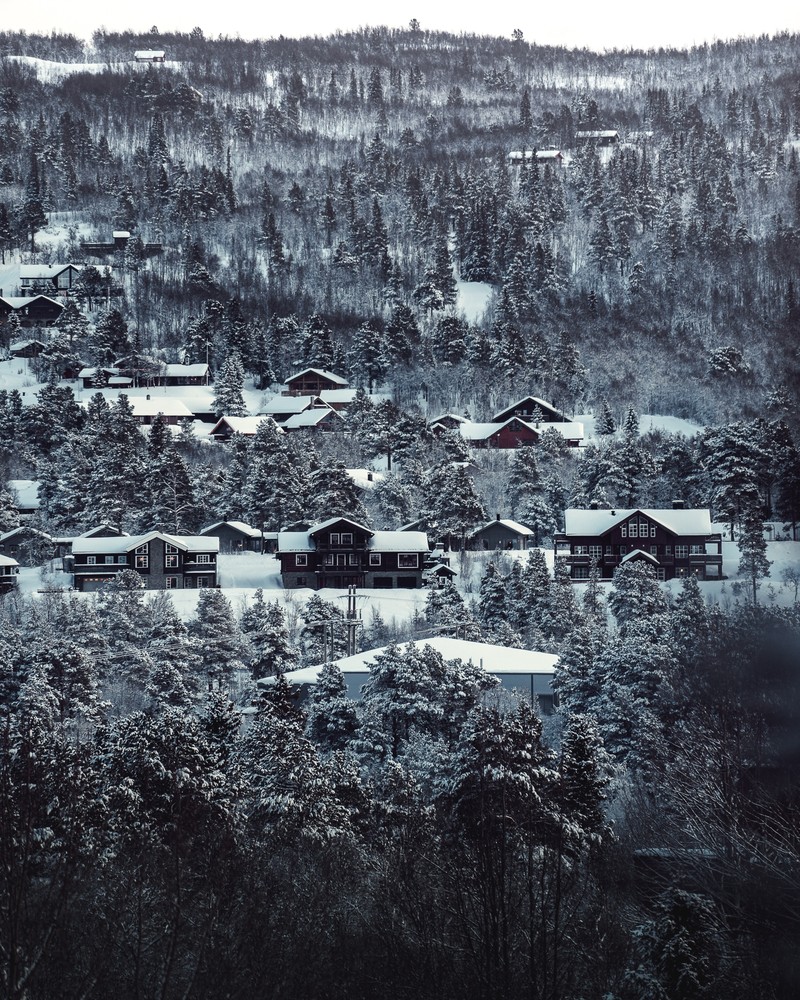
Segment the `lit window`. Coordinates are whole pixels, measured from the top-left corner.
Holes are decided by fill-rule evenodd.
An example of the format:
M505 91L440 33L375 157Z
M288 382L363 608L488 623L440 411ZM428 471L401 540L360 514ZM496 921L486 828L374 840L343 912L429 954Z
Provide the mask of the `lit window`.
M165 564L166 568L177 568L179 565L178 558L178 554L167 554L165 557Z
M147 555L135 555L135 569L147 569L149 564L149 559Z

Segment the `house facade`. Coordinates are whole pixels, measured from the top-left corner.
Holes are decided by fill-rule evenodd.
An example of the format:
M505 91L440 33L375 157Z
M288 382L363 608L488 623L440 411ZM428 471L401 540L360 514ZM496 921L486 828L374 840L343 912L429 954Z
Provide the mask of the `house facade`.
M277 554L281 564L281 575L285 588L307 587L317 590L328 587L343 588L353 585L361 588L414 589L422 586L424 564L429 551L427 536L422 531L374 531L344 517L336 517L311 527L306 531L280 531L277 536Z
M218 539L221 552L234 553L246 551L262 552L264 533L260 530L240 521L221 521L203 528L200 533L203 537L214 537Z
M600 147L606 147L616 145L620 139L618 131L614 130L580 130L575 132L575 138L576 144L581 144L590 143Z
M80 275L82 269L81 265L69 264L44 265L40 264L20 265L20 287L24 292L39 291L45 291L50 294L69 292Z
M592 561L596 559L602 578L611 579L617 567L631 560L642 559L652 566L661 581L695 574L700 580L718 580L722 578L722 536L712 531L709 509L684 509L681 505L669 509L617 509L603 510L567 509L564 515L565 529L554 536L555 555L566 559L573 580L583 580L588 578Z
M197 589L218 586L218 558L220 542L218 537L171 535L156 530L142 535L124 536L79 537L73 540L71 555L64 560L68 571L72 573L74 589L84 592L99 590L113 580L123 570L132 569L139 573L147 589Z
M516 416L529 422L559 422L566 423L570 422L570 418L543 399L531 396L527 396L513 403L493 416L491 421L498 424Z
M10 296L0 297L0 318L4 318L14 313L19 320L22 327L43 326L53 326L59 319L64 309L63 304L43 294L28 296Z
M474 531L469 537L469 544L471 548L489 550L501 549L512 550L524 550L534 543L535 536L533 530L522 524L510 519L501 519L498 514L495 520L487 523Z
M14 558L0 554L0 594L11 592L18 585L19 564Z
M318 396L323 390L336 390L348 388L348 380L332 372L322 369L308 368L291 376L283 383L285 387L283 395L311 395Z

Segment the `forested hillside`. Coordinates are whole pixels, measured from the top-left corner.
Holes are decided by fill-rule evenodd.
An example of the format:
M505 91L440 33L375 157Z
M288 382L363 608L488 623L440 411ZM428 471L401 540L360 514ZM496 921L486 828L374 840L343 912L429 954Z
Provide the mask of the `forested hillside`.
M40 506L27 523L56 545L100 523L129 532L194 533L215 521L238 519L267 532L344 515L380 531L421 519L431 536L457 545L492 516L517 519L534 534L530 552L462 553L456 584L423 592L411 621L386 622L374 611L359 632L362 649L384 647L359 701L347 698L343 672L328 663L302 706L281 673L342 654L342 610L329 594L254 590L241 603L210 587L182 617L170 592L147 593L132 569L95 595L61 592L43 567L40 592L0 594L0 992L13 1000L175 998L518 1000L794 1000L800 990L800 769L798 749L798 566L770 572L763 524L793 538L800 518L800 78L798 37L789 34L680 50L596 52L539 47L524 40L436 33L410 28L269 41L96 31L89 45L71 36L0 32L0 304L43 289L17 287L20 265L84 264L56 326L23 328L13 309L0 319L0 536L20 525L19 496L8 483L36 481ZM566 507L669 508L707 507L741 549L714 591L691 575L668 591L644 561L629 561L605 584L595 569L576 587L563 560L547 561ZM360 390L334 432L283 432L266 419L254 436L214 443L188 419L177 434L157 416L146 433L102 370L121 363L142 386L168 363L210 363L209 415L257 415L293 373L310 366L341 374ZM545 718L498 687L484 670L404 643L433 633L554 654L559 712ZM476 450L456 432L431 433L430 419L446 412L481 422L528 394L586 421L588 444L572 449L552 427L530 448ZM131 238L100 261L85 248L124 230ZM8 361L8 347L39 337L41 352ZM82 366L102 371L91 391L79 389ZM372 490L357 488L351 471L370 468ZM139 50L164 52L164 62L135 62ZM463 309L471 288L487 310Z

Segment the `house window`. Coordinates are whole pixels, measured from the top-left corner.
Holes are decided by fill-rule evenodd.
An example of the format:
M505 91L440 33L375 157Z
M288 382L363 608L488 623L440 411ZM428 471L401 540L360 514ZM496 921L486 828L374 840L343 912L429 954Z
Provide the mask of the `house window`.
M202 576L197 579L197 585L198 589L205 589L209 587L209 577Z
M703 545L699 544L692 544L690 547L690 555L705 555L705 549Z
M337 565L341 567L345 566L347 561L345 553L337 553L336 559Z
M403 569L418 568L418 554L402 554L398 554L398 568Z
M339 545L340 539L340 533L331 533L329 537L329 542L331 546L335 545Z
M670 545L665 545L665 554L667 555L671 555L672 553L672 546Z
M655 525L650 525L650 536L651 538L655 538L657 534L657 530Z
M626 524L622 524L620 528L621 536L623 538L627 537L627 526Z
M105 564L113 564L114 562L114 556L112 555L105 555L104 560Z
M588 552L590 556L598 560L602 558L603 553L603 549L602 545L590 545L588 548Z
M306 576L298 576L296 582L296 587L306 587Z
M119 555L117 558L117 563L120 564L127 564L127 556L125 555Z
M168 554L178 554L178 548L166 542L165 547L165 552Z
M572 578L578 580L583 580L588 579L589 573L589 568L585 566L572 566Z
M683 559L688 557L689 552L688 545L675 545L675 557Z
M169 590L170 589L177 589L179 585L179 578L175 576L167 576L165 579L165 588Z
M296 566L301 567L306 567L308 563L306 554L296 554L295 560Z
M589 550L587 545L573 545L573 555L587 555Z
M178 558L179 558L177 554L167 554L165 557L165 564L166 568L177 568L179 565Z
M657 551L658 549L657 545L651 545L650 548L650 553L654 555L657 555Z
M341 544L344 546L353 546L353 533L341 533Z
M196 556L195 561L202 564L209 564L212 562L212 558L210 554L205 553L201 553Z
M370 567L377 567L381 565L381 553L369 553L369 563Z
M634 538L638 538L638 524L632 523L628 526L629 530L629 537Z
M665 580L665 571L663 567L659 567L656 570L657 578L660 582Z
M332 554L325 554L324 559L324 566L333 566L335 563L335 556Z
M149 559L148 555L143 555L137 554L135 557L135 569L147 569L149 564Z
M605 555L610 556L613 554L613 547L610 545L606 545L604 551L605 551Z
M148 554L148 543L144 544L139 546L134 550L138 554Z
M348 562L350 566L359 566L359 557L357 553L350 553L348 557Z
M91 556L87 556L87 564L90 565L95 565L96 563L96 556L90 555Z

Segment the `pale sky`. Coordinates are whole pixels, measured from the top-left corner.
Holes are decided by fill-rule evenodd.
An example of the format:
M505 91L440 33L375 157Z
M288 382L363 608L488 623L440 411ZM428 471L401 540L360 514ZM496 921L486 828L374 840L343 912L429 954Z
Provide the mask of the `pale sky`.
M49 33L54 28L88 38L97 27L148 31L154 24L162 30L188 31L199 25L209 38L222 34L245 38L314 35L378 24L401 28L414 16L423 28L508 36L518 27L527 41L598 49L670 46L682 47L706 41L784 31L800 32L800 2L793 0L578 0L448 0L407 1L401 4L362 0L308 0L304 2L267 4L260 0L217 2L206 0L142 0L130 5L104 0L34 0L29 4L0 0L1 28Z

